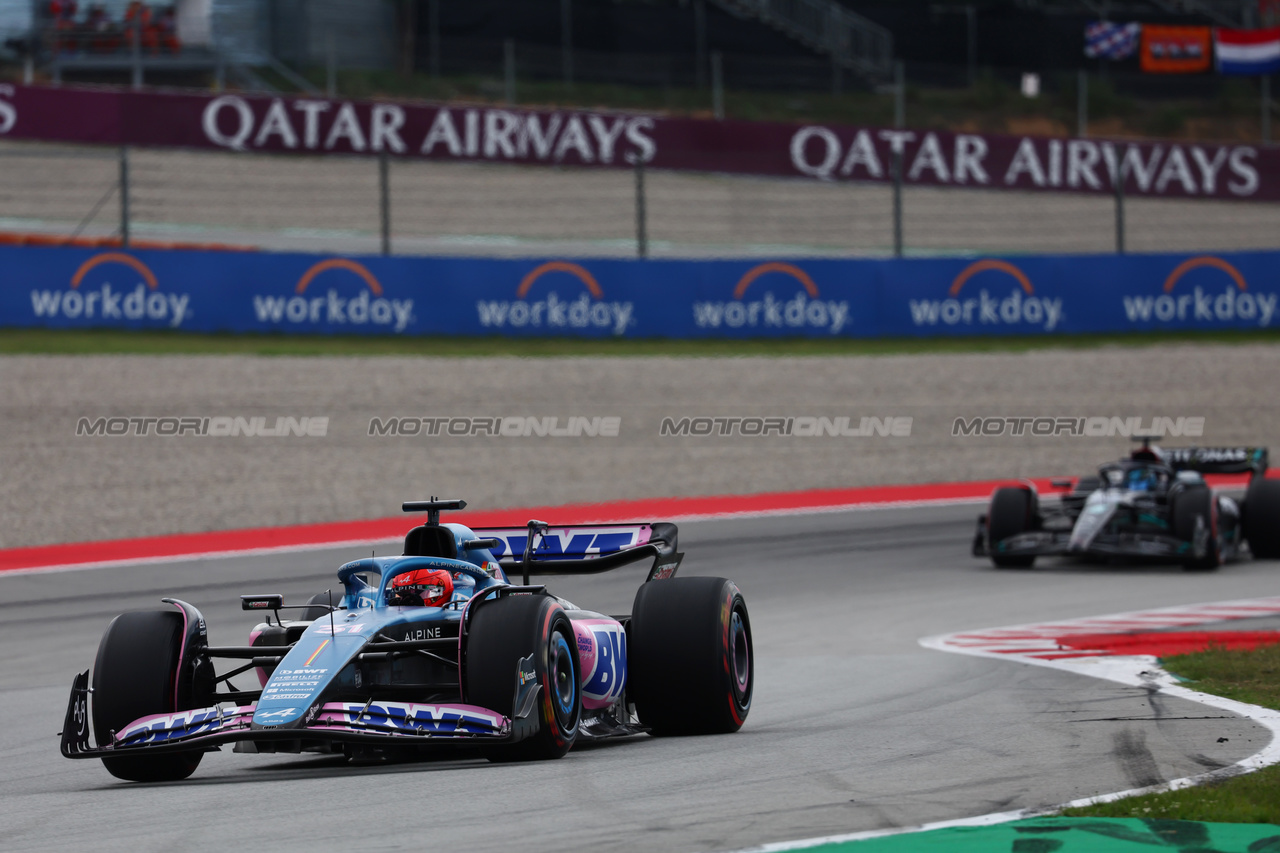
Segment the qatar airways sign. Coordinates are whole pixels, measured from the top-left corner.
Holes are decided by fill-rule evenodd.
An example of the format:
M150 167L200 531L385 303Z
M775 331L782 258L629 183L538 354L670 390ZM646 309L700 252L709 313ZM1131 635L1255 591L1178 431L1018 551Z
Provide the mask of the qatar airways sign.
M651 161L656 150L651 135L655 119L575 112L543 114L502 109L457 107L415 108L386 103L363 104L315 99L272 99L268 103L235 95L225 95L211 100L202 110L201 127L206 142L237 151L252 150L361 153L381 153L435 157L612 165L620 159L633 164L636 157Z
M663 169L790 177L824 181L890 182L895 156L901 155L906 184L1111 194L1118 175L1124 175L1125 192L1136 196L1280 200L1280 150L1252 146L1124 142L662 117L588 110L526 110L487 106L368 102L312 97L265 97L242 94L184 94L0 85L0 138L281 153L381 155L412 158L625 168L639 161Z
M791 163L798 173L825 180L891 180L894 157L901 155L905 183L998 188L1113 192L1119 175L1123 175L1126 193L1161 196L1251 198L1276 198L1276 155L1251 146L1133 143L1088 140L841 128L810 126L795 131L790 144ZM1263 169L1270 181L1263 194Z

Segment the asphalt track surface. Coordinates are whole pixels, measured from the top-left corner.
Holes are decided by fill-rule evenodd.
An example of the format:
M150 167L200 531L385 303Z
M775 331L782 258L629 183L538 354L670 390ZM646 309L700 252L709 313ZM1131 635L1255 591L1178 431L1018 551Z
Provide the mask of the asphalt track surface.
M684 574L725 575L738 581L751 609L759 678L748 724L735 735L661 740L645 736L575 750L562 761L503 766L457 757L419 763L350 765L327 757L208 754L191 781L147 786L116 781L95 761L67 761L58 755L57 738L72 676L92 663L98 639L112 615L175 594L204 610L214 644L242 644L255 617L238 609L241 592L281 592L295 600L326 588L338 563L361 554L351 549L0 577L0 756L0 847L6 850L221 850L232 846L285 851L322 849L621 850L730 850L783 840L901 826L1051 804L1195 774L1236 761L1267 744L1263 728L1213 709L1067 673L922 649L918 638L944 632L1274 594L1280 565L1258 561L1232 565L1215 574L1186 574L1176 567L1121 568L1048 562L1032 571L1000 572L966 554L977 506L877 510L683 525ZM626 570L551 586L583 607L628 613L639 572Z

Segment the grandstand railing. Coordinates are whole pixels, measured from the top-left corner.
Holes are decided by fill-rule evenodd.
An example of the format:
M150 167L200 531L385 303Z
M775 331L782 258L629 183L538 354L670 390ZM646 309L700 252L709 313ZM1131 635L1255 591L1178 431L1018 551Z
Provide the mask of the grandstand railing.
M873 80L887 79L892 74L893 52L893 37L890 31L851 11L833 0L711 0L717 5L732 13L753 16L811 48L828 55L839 65Z

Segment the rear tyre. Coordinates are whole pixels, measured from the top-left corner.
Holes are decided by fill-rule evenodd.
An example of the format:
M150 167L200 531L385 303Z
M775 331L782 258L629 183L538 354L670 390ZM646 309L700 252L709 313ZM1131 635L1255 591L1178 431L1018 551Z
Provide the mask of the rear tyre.
M1074 485L1072 489L1073 494L1086 496L1102 487L1102 482L1100 478L1095 476L1085 476L1079 478Z
M544 595L514 595L478 606L469 628L465 669L468 702L513 718L518 663L532 654L541 692L535 707L540 724L537 734L488 756L495 761L522 761L560 758L573 747L581 719L581 671L573 627L561 604Z
M1030 568L1034 564L1035 556L1003 556L995 552L997 544L1007 538L1034 529L1034 505L1032 493L1026 489L1014 487L1001 487L993 493L988 513L988 539L992 562L997 568Z
M1174 537L1196 546L1203 540L1205 555L1199 558L1194 557L1183 562L1184 569L1188 571L1215 571L1222 564L1217 535L1216 515L1212 490L1200 487L1189 489L1176 495L1174 499L1171 514Z
M1280 480L1256 479L1249 487L1246 494L1243 511L1244 534L1253 556L1263 559L1280 559Z
M754 684L754 658L749 618L744 598L734 583L723 578L691 577L648 582L640 588L635 598L629 630L628 697L634 702L641 722L656 736L725 733L737 731L744 723L750 708Z
M331 595L327 592L321 592L311 597L308 602L308 607L301 612L300 621L315 621L326 617L331 613L329 605ZM342 594L335 593L332 598L335 607L342 602Z
M183 637L183 616L175 611L138 611L121 614L112 621L101 641L94 666L92 685L92 706L93 726L98 747L111 744L112 732L118 732L131 722L147 715L172 713L191 708L190 697L175 697L177 668ZM203 752L193 752L103 758L104 767L115 777L136 782L176 781L189 777L201 762Z

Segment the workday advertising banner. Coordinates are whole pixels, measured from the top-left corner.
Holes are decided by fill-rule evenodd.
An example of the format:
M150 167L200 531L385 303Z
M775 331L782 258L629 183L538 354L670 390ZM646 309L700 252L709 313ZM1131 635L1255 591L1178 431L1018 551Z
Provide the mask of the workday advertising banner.
M128 251L0 246L0 327L166 329L199 332L253 332L328 334L695 338L939 336L1144 331L1162 329L1265 329L1280 326L1280 252L1221 255L1147 255L961 259L738 261L502 260L390 257L326 257L246 252Z

